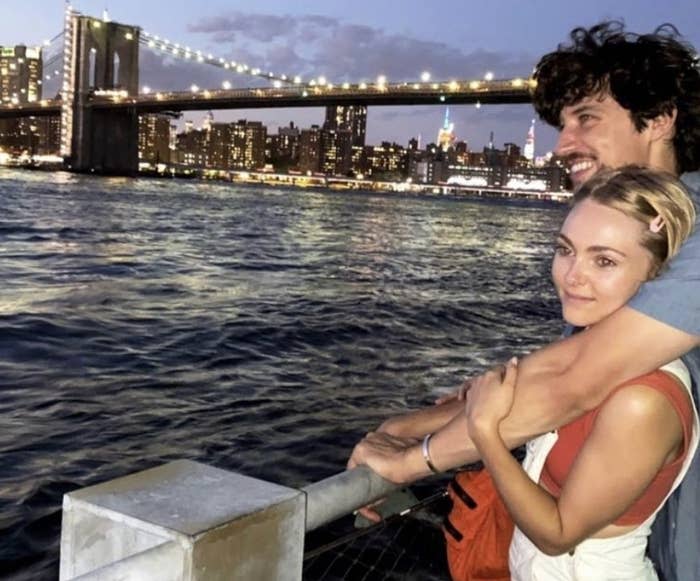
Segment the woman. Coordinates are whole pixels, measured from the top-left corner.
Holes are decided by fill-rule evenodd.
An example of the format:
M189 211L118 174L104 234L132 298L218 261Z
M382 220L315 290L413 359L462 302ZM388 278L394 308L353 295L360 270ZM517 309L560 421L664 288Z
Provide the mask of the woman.
M690 378L680 359L658 370L620 385L600 406L554 433L547 434L530 442L523 467L512 456L499 433L499 424L512 407L517 361L507 364L504 379L492 371L473 382L466 404L468 430L516 525L509 558L512 579L658 579L651 563L645 557L646 542L654 516L683 477L698 443L698 419L689 392ZM674 177L646 169L629 167L601 172L580 188L557 239L552 275L566 322L577 327L590 327L623 306L645 281L656 276L690 233L696 214L686 191Z

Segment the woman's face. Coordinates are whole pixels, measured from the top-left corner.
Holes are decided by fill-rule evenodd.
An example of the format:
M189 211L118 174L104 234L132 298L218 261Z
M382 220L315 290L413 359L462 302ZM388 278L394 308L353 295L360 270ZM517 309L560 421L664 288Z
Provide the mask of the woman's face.
M587 198L576 205L569 213L558 235L552 267L552 277L562 305L562 317L570 324L577 326L589 326L599 321L624 305L632 297L647 278L652 266L652 255L640 243L643 232L647 226L615 209L610 208Z

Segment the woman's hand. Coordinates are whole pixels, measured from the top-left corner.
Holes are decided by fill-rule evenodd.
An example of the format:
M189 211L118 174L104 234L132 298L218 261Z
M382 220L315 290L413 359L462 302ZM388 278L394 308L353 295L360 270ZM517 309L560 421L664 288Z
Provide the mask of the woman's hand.
M406 470L410 463L407 458L409 450L415 449L420 440L396 436L383 432L369 432L355 447L347 463L347 468L351 469L361 465L366 465L374 472L386 479L397 484L402 484L412 481L416 476L409 476L410 472ZM381 499L370 505L360 508L358 512L372 522L381 522L381 517L374 507L385 499Z
M467 424L470 437L475 440L485 433L497 433L498 425L509 413L512 407L517 376L517 358L512 358L506 365L504 370L491 370L473 380L467 397L466 408Z
M451 393L444 395L440 397L435 400L435 405L440 405L457 401L461 401L465 400L469 391L474 380L471 378L467 378L458 389Z
M403 484L413 480L410 469L410 462L406 461L408 452L419 444L419 440L414 438L394 436L385 432L370 432L355 446L346 466L351 469L359 465L366 465L374 472L386 479L397 484Z

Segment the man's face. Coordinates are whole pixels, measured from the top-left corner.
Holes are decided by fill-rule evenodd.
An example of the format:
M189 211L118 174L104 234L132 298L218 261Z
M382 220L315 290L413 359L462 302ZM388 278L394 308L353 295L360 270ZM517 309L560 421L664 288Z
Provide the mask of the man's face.
M615 168L629 164L649 166L651 153L650 127L637 131L628 110L624 109L614 98L607 94L584 98L576 104L563 108L560 115L561 129L555 153L563 158L574 186L579 186L604 167Z

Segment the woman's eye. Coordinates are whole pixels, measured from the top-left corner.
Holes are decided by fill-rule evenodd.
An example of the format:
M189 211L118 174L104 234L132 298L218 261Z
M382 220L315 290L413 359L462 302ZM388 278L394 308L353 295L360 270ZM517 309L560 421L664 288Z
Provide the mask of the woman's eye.
M600 256L596 258L596 264L601 267L611 267L616 265L616 262L604 256Z
M571 254L571 249L568 247L564 245L560 244L555 244L554 250L555 254L563 256L567 256L567 255Z

